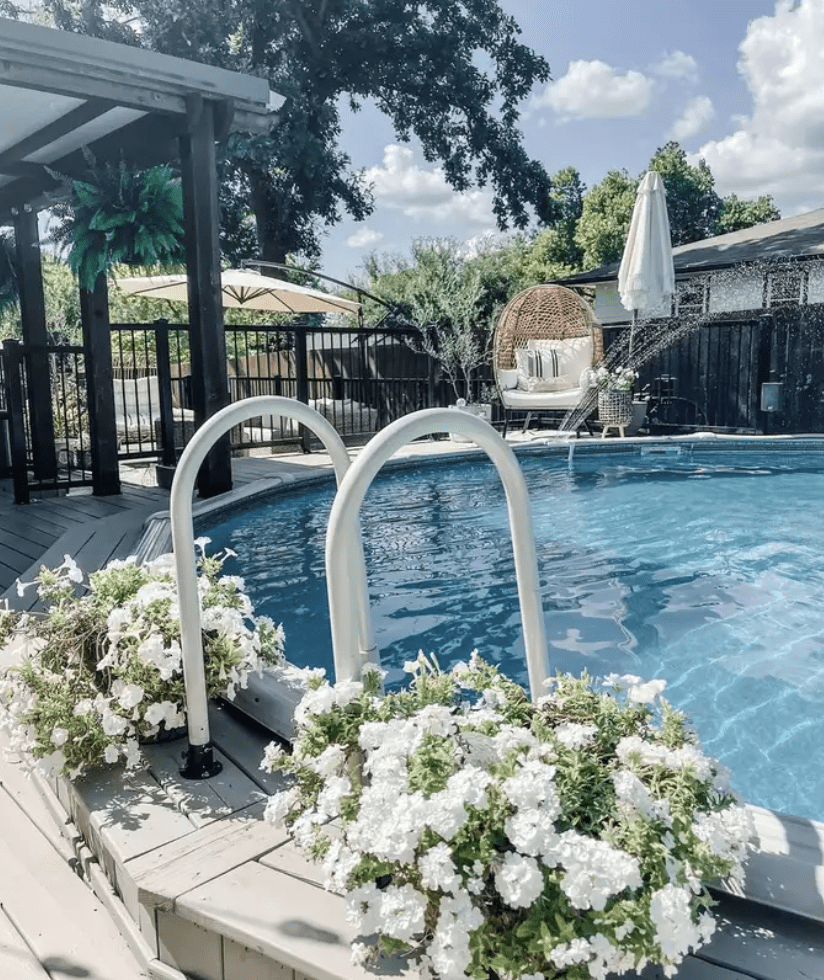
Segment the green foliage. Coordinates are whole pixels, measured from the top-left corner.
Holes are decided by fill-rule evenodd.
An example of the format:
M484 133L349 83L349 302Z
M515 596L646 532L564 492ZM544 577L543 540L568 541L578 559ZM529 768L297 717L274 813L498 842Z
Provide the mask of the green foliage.
M669 142L651 157L648 168L659 173L666 188L668 213L673 247L711 237L718 233L718 222L721 211L721 201L714 189L714 179L709 167L702 158L695 167L687 162L686 153L677 142Z
M437 360L457 397L472 398L472 381L475 370L487 360L496 316L506 299L511 283L513 250L491 248L472 258L467 257L460 244L454 239L426 239L413 242L410 260L397 256L380 258L373 256L367 261L368 291L393 305L405 321L416 324L422 332L422 341L411 341L413 348L428 354Z
M732 195L722 201L714 189L714 179L709 167L703 159L693 166L687 162L685 151L675 142L670 142L653 154L647 169L658 171L665 185L672 243L675 247L780 218L780 213L769 196L760 197L755 201L745 202ZM643 174L634 179L625 171L613 170L583 197L581 212L574 235L575 242L582 251L581 262L583 268L591 268L620 260L628 232L638 184ZM548 240L551 248L559 239L554 235Z
M405 141L415 134L428 161L441 161L446 179L459 192L475 184L493 188L493 209L500 228L527 226L532 213L549 218L548 179L542 164L527 157L517 125L520 104L537 84L550 78L547 62L518 41L519 27L494 0L430 0L412 5L404 0L326 0L322 3L273 0L264 8L255 0L226 4L196 0L183 4L157 0L134 0L132 6L140 21L140 42L157 51L269 78L273 88L287 99L269 136L234 135L228 143L224 176L235 189L223 208L248 249L243 220L248 210L255 214L261 258L282 262L287 253L319 254L323 229L337 223L344 211L361 220L374 208L371 190L338 145L341 129L340 106L348 103L355 111L368 99L392 121L398 140ZM124 23L121 3L112 8L98 0L45 0L45 6L59 28L138 42L133 26ZM240 238L231 248L241 250Z
M592 188L583 199L581 216L575 234L575 241L582 251L582 263L585 268L591 268L619 260L623 252L630 224L639 179L630 177L626 170L611 170L600 183Z
M734 193L722 199L722 208L717 227L717 234L730 233L759 224L780 219L781 215L770 195L761 195L754 201L744 201L738 198Z
M9 309L16 306L18 298L15 249L13 236L0 231L0 316Z
M62 220L52 237L57 244L69 247L68 262L84 289L92 290L99 274L106 274L115 264L138 265L165 265L183 260L183 204L180 183L167 165L140 171L131 168L122 160L117 167L108 162L100 165L87 153L90 170L88 181L70 181L71 195L70 202L55 209Z

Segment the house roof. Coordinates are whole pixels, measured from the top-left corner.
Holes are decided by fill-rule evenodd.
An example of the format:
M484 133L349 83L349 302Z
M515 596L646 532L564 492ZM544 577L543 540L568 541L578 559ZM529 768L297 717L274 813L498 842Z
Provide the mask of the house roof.
M200 97L220 103L223 133L233 130L265 132L273 123L272 113L284 100L270 90L267 80L90 37L0 18L0 224L8 221L11 207L47 205L47 194L58 183L45 171L45 165L69 176L80 175L86 167L80 148L88 145L97 159L119 159L122 153L138 166L151 166L176 157L175 139L186 132L187 106Z
M686 278L700 272L726 268L748 262L810 258L824 258L824 208L795 216L761 224L723 235L680 246L673 249L673 262L677 278ZM558 280L562 285L578 285L602 283L617 280L620 262L614 262L589 271Z

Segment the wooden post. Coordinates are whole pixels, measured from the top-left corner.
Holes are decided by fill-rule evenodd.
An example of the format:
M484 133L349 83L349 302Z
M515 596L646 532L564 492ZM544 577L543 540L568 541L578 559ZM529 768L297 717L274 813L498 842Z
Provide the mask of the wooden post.
M48 341L37 213L25 206L14 214L14 227L23 341L28 355L27 395L29 410L33 466L36 479L47 481L57 479L57 464L51 398L51 383L48 353L45 349Z
M16 340L5 340L3 344L4 376L6 391L6 401L9 417L8 431L15 504L28 504L29 500L23 390L21 381L22 355L22 346Z
M180 150L184 206L193 404L196 428L230 402L221 294L214 104L198 96L187 97L188 133L180 139ZM232 486L230 444L228 435L223 435L206 457L198 476L198 489L201 497L210 497L230 490Z
M160 319L155 322L155 342L158 383L161 443L161 465L168 467L175 467L176 455L169 347L168 321Z
M296 327L295 332L296 395L297 400L305 404L309 402L307 331L306 327ZM307 454L311 452L310 439L310 433L304 425L299 424L301 450Z
M118 457L118 443L115 416L114 389L108 303L108 288L105 274L99 274L92 292L80 289L80 307L86 367L87 402L89 419L93 490L94 495L108 495L121 493Z

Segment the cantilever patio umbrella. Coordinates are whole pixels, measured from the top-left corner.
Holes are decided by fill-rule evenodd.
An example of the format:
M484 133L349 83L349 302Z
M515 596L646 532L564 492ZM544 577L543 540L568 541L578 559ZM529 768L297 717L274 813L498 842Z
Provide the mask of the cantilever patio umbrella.
M228 269L222 272L221 281L222 305L227 308L244 308L294 314L342 312L360 314L361 304L318 290L302 286L247 270ZM188 297L187 286L187 276L183 274L141 277L127 277L116 280L117 287L128 293L173 301L186 302Z
M647 171L639 186L618 277L619 293L623 307L632 312L629 352L631 358L635 326L639 312L652 312L660 310L667 300L675 291L675 281L670 230L664 184L659 174L654 171Z

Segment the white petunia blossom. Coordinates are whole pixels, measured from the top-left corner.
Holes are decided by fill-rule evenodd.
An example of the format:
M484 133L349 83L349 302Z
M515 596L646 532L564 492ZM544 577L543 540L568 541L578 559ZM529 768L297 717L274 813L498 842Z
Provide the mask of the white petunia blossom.
M504 856L501 867L495 872L495 885L498 892L507 904L513 908L527 908L536 900L543 890L544 882L540 867L534 858L509 852Z
M59 748L68 741L69 733L67 729L55 725L52 731L50 740L52 744Z
M423 854L418 860L418 864L422 877L422 884L426 889L440 890L446 893L454 893L460 884L460 881L450 848L443 842Z
M592 725L585 725L571 722L560 726L554 732L556 738L567 748L573 750L581 749L590 744L593 740L598 731L596 726Z

